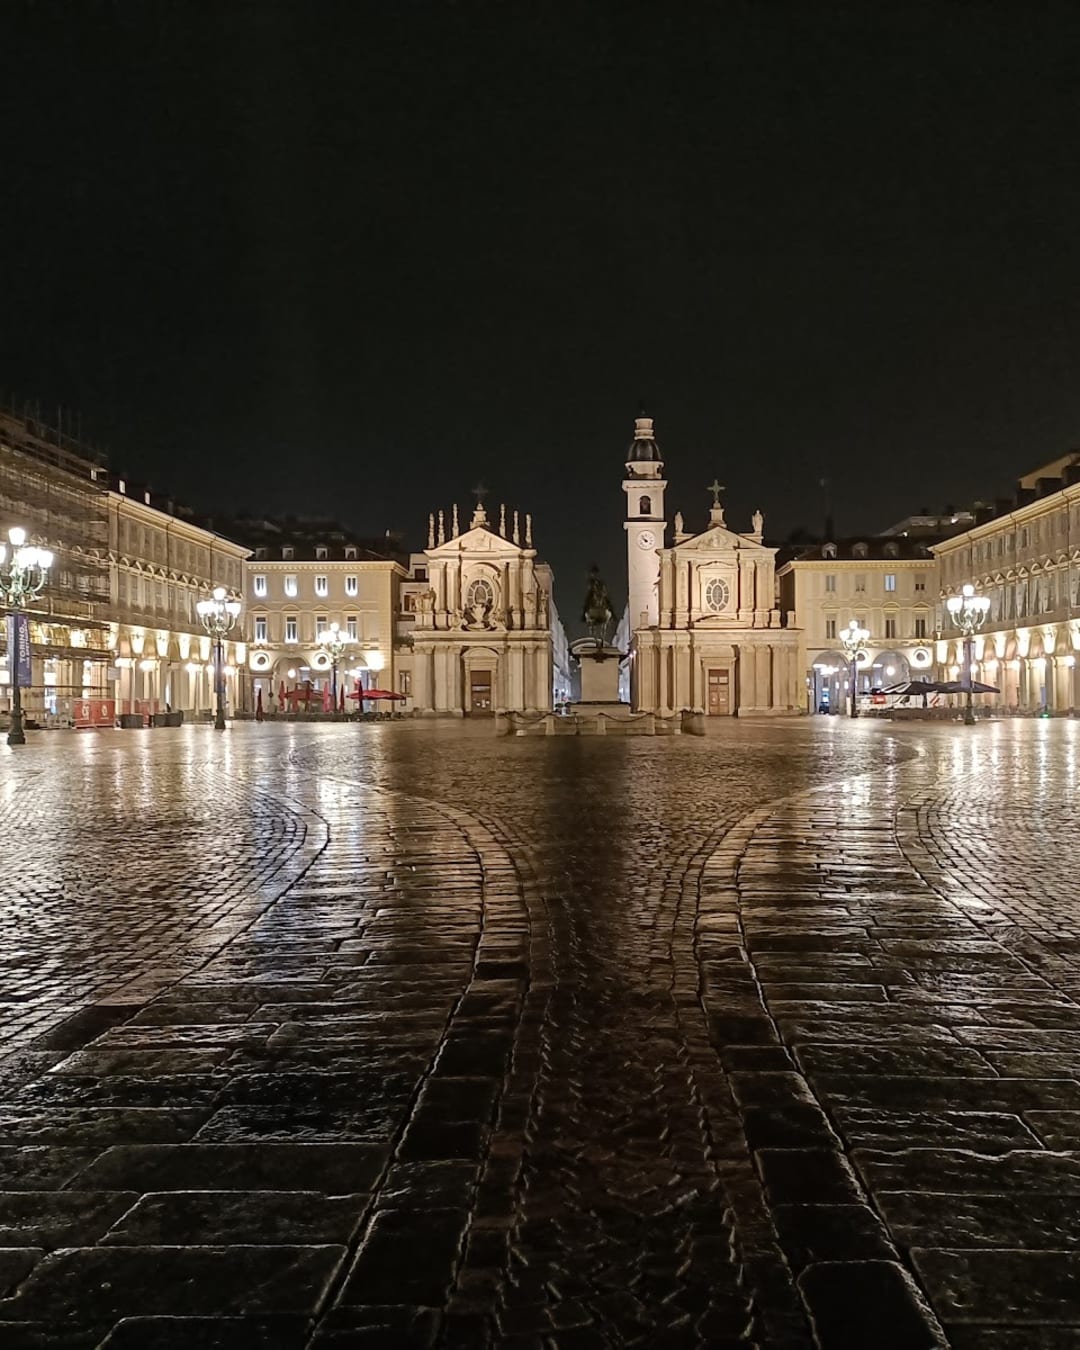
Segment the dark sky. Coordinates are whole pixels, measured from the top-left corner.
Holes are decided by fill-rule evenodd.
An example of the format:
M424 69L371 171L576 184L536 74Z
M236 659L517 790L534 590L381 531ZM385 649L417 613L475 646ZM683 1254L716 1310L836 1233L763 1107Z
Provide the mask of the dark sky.
M639 398L654 415L671 482L668 507L703 522L713 474L728 485L728 517L742 527L760 505L770 536L822 522L821 477L830 478L840 530L872 530L912 510L1003 492L1018 474L1080 442L1080 7L1016 3L843 4L387 3L5 3L0 11L0 389L81 411L83 430L110 447L112 464L205 508L333 511L359 529L405 528L420 545L429 508L468 498L476 479L535 516L538 546L557 568L561 609L576 611L594 557L623 594L622 463Z

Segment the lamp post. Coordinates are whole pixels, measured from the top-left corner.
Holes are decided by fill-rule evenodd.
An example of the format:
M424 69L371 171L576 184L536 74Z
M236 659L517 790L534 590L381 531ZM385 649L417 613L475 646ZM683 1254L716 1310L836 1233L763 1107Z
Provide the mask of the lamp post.
M869 639L870 635L868 630L860 626L856 619L852 619L847 626L840 634L840 641L849 662L851 685L851 698L850 715L853 719L858 717L857 695L857 664L859 651Z
M335 622L318 634L318 641L323 650L330 656L332 676L332 696L333 710L336 715L338 708L338 663L352 640L341 632L340 625Z
M228 598L224 587L215 587L210 598L197 602L196 610L206 630L214 640L214 667L215 673L216 711L214 725L215 730L222 731L226 729L224 706L223 671L223 638L234 627L241 610L241 602L234 598Z
M947 597L946 606L953 624L963 635L965 703L964 724L974 726L976 721L972 700L972 652L973 636L985 623L991 604L990 599L976 594L974 586L968 582L962 588L961 594Z
M6 742L10 745L25 745L20 680L21 635L27 619L21 612L43 591L54 556L49 550L26 545L26 530L13 526L8 532L9 546L0 542L0 602L9 612L7 640L12 687L12 706L10 727Z

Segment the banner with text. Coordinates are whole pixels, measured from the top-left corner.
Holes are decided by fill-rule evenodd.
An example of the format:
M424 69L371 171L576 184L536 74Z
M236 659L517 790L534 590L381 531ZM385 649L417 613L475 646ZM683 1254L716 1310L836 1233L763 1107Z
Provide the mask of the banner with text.
M31 682L31 668L29 620L25 614L15 613L7 616L7 629L6 636L9 679L23 688L29 687Z

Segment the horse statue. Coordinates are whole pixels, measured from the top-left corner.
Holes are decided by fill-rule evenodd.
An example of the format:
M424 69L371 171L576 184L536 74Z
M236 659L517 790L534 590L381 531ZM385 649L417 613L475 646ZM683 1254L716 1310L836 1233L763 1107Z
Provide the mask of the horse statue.
M583 606L582 619L588 627L589 636L597 640L602 645L606 644L608 630L614 616L609 592L599 573L598 569L594 564L589 573L589 586Z

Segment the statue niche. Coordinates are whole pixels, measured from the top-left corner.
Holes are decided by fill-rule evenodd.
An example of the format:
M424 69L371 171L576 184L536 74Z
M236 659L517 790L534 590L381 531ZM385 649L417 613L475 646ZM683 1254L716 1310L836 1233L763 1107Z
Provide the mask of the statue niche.
M495 594L494 587L486 578L478 577L471 582L466 592L463 617L463 628L468 629L480 629L489 630L495 627L492 619L495 603Z

